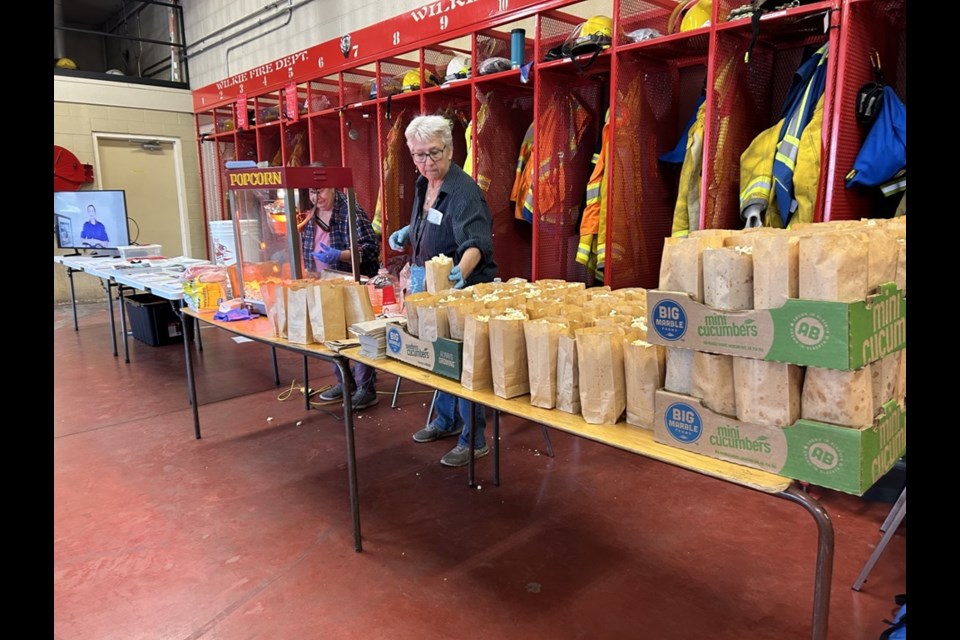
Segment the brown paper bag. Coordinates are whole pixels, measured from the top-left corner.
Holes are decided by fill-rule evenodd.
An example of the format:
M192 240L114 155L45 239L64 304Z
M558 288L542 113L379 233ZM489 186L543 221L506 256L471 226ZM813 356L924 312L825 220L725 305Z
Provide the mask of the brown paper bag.
M527 359L523 323L526 318L523 314L509 312L492 318L489 322L490 354L494 394L504 398L510 398L526 394L530 391L527 366Z
M868 293L868 246L864 233L855 231L838 231L801 236L799 243L799 297L803 299L852 302L864 299Z
M799 291L798 273L799 269L799 235L785 231L762 234L756 237L753 245L754 309L772 309L781 307L787 299L798 297Z
M434 300L434 296L426 292L419 292L405 297L404 302L407 321L406 329L409 334L415 337L419 337L419 333L418 314L417 310L419 306L429 304Z
M863 227L868 239L868 263L867 286L871 291L884 283L896 281L896 276L898 260L898 245L896 237L890 234L886 228L871 222Z
M316 285L316 281L310 280L294 280L287 287L287 340L292 343L303 344L315 343L309 315L310 298Z
M691 395L702 400L703 405L715 412L733 417L737 416L733 366L733 356L712 354L704 352L695 351L693 357L691 389Z
M800 415L804 369L800 366L740 357L733 357L736 412L738 420L758 425L784 427L794 424Z
M524 320L523 327L525 339L531 405L548 409L555 408L557 389L557 346L559 339L567 330L567 325L540 319Z
M549 299L528 299L526 302L526 313L532 319L541 319L547 317L560 315L562 307L562 302L558 298Z
M897 240L898 252L895 280L897 287L906 294L906 240L904 239Z
M900 404L904 404L906 396L906 348L900 349L900 353L899 369L897 379L897 385L895 391L895 396Z
M446 338L450 338L447 310L445 306L434 303L429 305L422 305L417 308L418 320L418 329L420 339L431 342L435 341L438 337Z
M722 247L725 235L708 235L694 236L684 237L667 237L665 241L661 262L659 288L670 291L685 292L691 295L695 301L703 302L703 274L702 253L704 249Z
M592 327L576 331L579 371L581 409L584 420L590 424L614 424L619 421L626 407L625 375L623 351L623 331L615 327Z
M470 390L477 391L493 387L490 357L489 326L489 316L481 314L472 314L467 316L464 322L461 381L461 385Z
M309 299L309 317L312 330L315 341L322 343L331 340L341 340L347 338L347 326L345 318L344 304L347 293L347 287L337 286L322 281L313 287L312 294Z
M427 293L436 294L448 289L452 289L454 284L449 280L449 276L453 268L454 264L452 259L446 256L437 256L425 262L425 282Z
M731 311L748 310L753 309L754 304L753 297L754 284L753 279L753 259L749 248L735 247L704 248L702 259L704 278L704 303L711 308Z
M354 282L341 285L344 290L343 300L345 321L347 328L358 322L363 322L375 319L375 316L367 288L360 284Z
M635 332L627 332L624 343L625 394L626 398L626 423L650 430L654 429L654 403L656 391L663 386L665 371L665 348L660 345L653 345L646 342Z
M665 357L666 370L664 386L669 391L682 394L691 395L692 383L693 350L674 347L667 347Z
M872 425L874 416L873 392L871 378L871 364L854 371L845 371L815 367L807 367L803 387L801 413L802 418L843 426L856 427Z
M449 302L445 308L447 315L449 333L451 338L455 340L463 340L465 322L467 317L472 314L483 310L483 304L470 298L465 297Z
M568 413L577 415L581 414L581 407L579 387L579 371L576 338L568 333L559 335L557 345L556 408Z
M273 330L274 337L287 338L286 301L286 288L281 280L269 280L261 282L260 288L264 303L267 317Z
M892 399L900 400L898 394L899 380L903 350L899 350L871 363L870 364L873 405L875 411L879 411L883 404Z

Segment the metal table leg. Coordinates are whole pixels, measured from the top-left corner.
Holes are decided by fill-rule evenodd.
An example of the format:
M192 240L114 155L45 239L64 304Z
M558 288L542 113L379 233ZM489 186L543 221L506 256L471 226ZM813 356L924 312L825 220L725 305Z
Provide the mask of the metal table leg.
M494 451L493 452L493 482L495 486L500 486L499 471L499 461L500 447L499 443L500 415L501 412L497 409L493 409L493 427L492 434Z
M75 297L73 274L76 270L68 267L67 272L69 283L70 300L72 309L74 327L75 331L78 331L78 321Z
M127 326L125 309L123 293L124 287L121 283L117 285L118 297L118 302L120 309L120 321L121 333L123 341L123 347L125 363L130 363L127 330Z
M107 305L109 316L113 350L113 354L116 358L118 354L115 321L113 307L113 299L112 294L113 284L106 280L101 280L103 286L107 294Z
M776 495L801 505L814 517L818 527L818 543L813 610L812 640L826 640L827 633L835 538L833 525L828 515L820 503L809 496L795 481L785 490Z
M544 439L547 450L547 455L552 458L554 457L554 451L552 446L552 442L550 437L548 429L545 425L541 425L542 434Z
M391 408L396 408L396 405L402 378L401 379L398 375L392 399ZM429 415L428 418L429 420Z
M362 552L362 546L360 524L355 444L351 397L351 393L344 393L342 397L344 416L344 421L348 461L348 474L351 509L353 524L355 551ZM348 359L341 357L337 357L335 362L340 371L345 390L354 385Z
M309 377L308 360L307 356L303 356L303 373L304 395L305 409L310 410L310 396ZM344 393L345 398L352 395L348 393ZM350 388L345 386L344 389Z
M278 387L280 383L279 375L277 355L276 347L271 345L271 352L273 368L275 383Z
M189 402L192 409L193 418L194 422L195 438L200 440L201 436L198 407L196 393L192 356L188 332L184 330L182 333L185 352L185 356ZM188 316L181 313L181 323L188 321Z
M468 486L473 487L475 484L474 480L475 474L475 423L475 403L470 400L469 407L470 413L469 417L470 433L469 441L468 472ZM459 405L459 400L454 401Z

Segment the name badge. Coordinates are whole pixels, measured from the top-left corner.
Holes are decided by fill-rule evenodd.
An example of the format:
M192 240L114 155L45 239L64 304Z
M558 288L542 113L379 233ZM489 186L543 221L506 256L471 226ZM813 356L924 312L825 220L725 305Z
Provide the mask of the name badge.
M430 208L427 214L427 220L431 223L436 225L440 225L444 215L443 213L433 208Z

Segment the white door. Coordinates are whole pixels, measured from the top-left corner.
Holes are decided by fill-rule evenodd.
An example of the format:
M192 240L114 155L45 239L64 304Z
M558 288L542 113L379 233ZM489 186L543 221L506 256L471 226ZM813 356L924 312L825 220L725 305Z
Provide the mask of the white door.
M125 190L131 243L142 244L160 244L162 255L172 257L186 254L183 237L177 175L176 155L172 141L145 141L122 139L98 138L98 158L101 189L120 189Z

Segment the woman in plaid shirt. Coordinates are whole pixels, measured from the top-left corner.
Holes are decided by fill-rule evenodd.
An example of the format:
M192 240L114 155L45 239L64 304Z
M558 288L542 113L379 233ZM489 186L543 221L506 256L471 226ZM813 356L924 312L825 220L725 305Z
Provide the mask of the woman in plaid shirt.
M345 194L332 188L309 189L309 197L313 207L306 219L299 224L305 272L318 273L326 269L350 271L351 258L348 219L348 203ZM367 214L358 204L356 210L358 245L360 260L359 274L374 277L378 272L380 251L380 238L373 230ZM352 410L360 410L376 404L379 400L375 389L376 369L360 363L354 363L353 375L356 388L351 398ZM336 385L318 395L322 401L340 401L343 393L343 383L339 368L333 367L339 381Z

